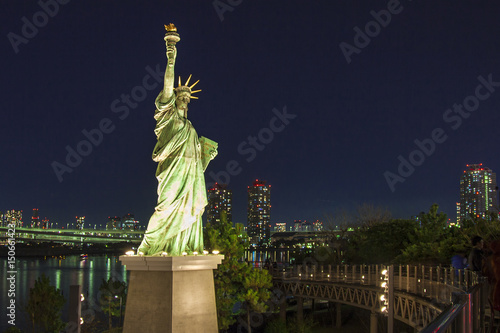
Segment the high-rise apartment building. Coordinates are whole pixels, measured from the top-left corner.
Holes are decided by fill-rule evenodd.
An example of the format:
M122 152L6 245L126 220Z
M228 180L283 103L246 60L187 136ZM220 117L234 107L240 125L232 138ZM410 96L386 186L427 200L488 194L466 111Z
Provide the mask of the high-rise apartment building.
M459 215L457 218L458 223L462 222L467 219L484 218L489 218L489 213L498 213L497 189L496 174L490 169L481 165L483 164L473 164L468 165L461 178L460 183L460 192Z
M5 222L8 226L8 224L12 224L15 225L16 228L22 227L23 226L22 217L22 210L7 210L4 217L5 218Z
M33 210L31 222L31 227L34 228L39 228L40 221L39 220L39 213L37 208L33 208Z
M221 215L221 211L226 211L227 217L228 222L232 223L232 191L228 189L226 184L220 184L216 183L212 188L208 189L208 193L207 197L208 203L206 208L207 216L207 222L213 225L220 221Z
M266 181L261 181L257 179L253 182L252 186L248 186L247 230L251 245L256 246L268 246L270 243L270 237L271 225L270 221L271 201L271 185L266 185Z

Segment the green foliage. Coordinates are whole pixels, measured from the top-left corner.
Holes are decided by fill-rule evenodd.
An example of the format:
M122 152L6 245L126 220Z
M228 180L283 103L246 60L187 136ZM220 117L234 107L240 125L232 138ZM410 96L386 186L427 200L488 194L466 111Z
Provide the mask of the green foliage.
M407 246L414 231L417 226L416 222L412 220L395 219L387 222L380 222L370 226L366 225L353 231L349 237L346 253L346 261L355 264L371 264L390 263L396 256L400 255Z
M404 250L402 254L397 257L395 261L402 264L425 263L434 264L449 263L449 259L440 251L439 244L444 241L447 237L449 230L447 227L447 217L445 213L441 212L438 213L439 206L436 204L432 204L428 213L423 213L419 214L418 223L415 228L414 232L409 235L410 243Z
M58 332L64 328L65 326L61 319L61 310L65 303L65 300L60 290L51 285L50 284L50 279L44 274L35 281L34 287L30 288L28 301L25 310L29 315L32 322L34 333L36 326L42 326L45 332Z
M497 217L496 219L481 219L469 220L463 221L461 229L466 233L464 236L469 244L473 236L480 236L488 243L492 241L500 238L500 222Z
M264 330L264 333L289 333L289 331L287 327L286 322L278 318L279 319L275 319L268 322Z
M214 272L214 278L219 330L226 330L236 322L236 317L242 310L235 311L235 307L238 302L246 302L246 307L255 312L261 312L266 310L265 302L270 298L271 277L266 270L257 270L250 266L245 262L240 260L244 256L245 245L248 241L248 237L241 226L233 228L231 223L227 221L227 215L225 211L221 211L221 221L212 225L209 222L206 227L204 236L206 249L210 251L214 250L218 250L226 257Z
M126 295L127 286L128 285L124 282L116 280L110 277L107 281L103 278L100 288L99 287L101 308L104 313L108 314L108 320L109 330L113 329L112 328L112 317L119 317L122 313L122 309L120 306L124 307Z
M7 330L4 331L4 333L22 333L22 332L18 327L14 326L10 326ZM0 213L1 215L1 211Z
M314 322L313 318L308 316L304 317L303 321L301 322L298 321L296 316L295 316L289 320L287 325L288 331L290 333L312 333L314 328L317 324L318 323Z
M344 237L346 241L344 244L332 241L328 249L330 253L319 248L314 249L323 253L315 253L315 257L326 258L324 263L338 264L343 262L350 264L375 264L388 263L411 264L450 264L452 256L457 254L465 256L470 252L472 236L481 236L487 244L492 241L500 238L500 222L496 214L491 215L484 219L478 219L462 221L460 227L448 227L446 214L438 211L439 205L433 204L427 213L420 213L417 219L409 220L387 220L387 215L372 213L373 209L365 209L366 213L357 215L365 217L353 219L362 222L360 226ZM376 215L372 219L370 215ZM338 249L331 247L338 246Z
M244 279L243 286L247 292L243 296L243 300L246 302L248 309L254 312L261 313L267 311L267 306L265 302L270 298L271 294L269 290L272 286L272 277L267 270L250 269L246 273Z

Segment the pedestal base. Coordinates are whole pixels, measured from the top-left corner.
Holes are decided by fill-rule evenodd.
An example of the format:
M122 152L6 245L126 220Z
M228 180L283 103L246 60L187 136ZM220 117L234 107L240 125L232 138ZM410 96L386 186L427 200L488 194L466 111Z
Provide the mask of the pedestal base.
M211 255L207 256L165 257L139 256L120 256L120 261L125 264L130 272L123 333L129 333L146 332L151 333L162 332L207 332L214 333L218 332L213 273L224 257L220 255Z

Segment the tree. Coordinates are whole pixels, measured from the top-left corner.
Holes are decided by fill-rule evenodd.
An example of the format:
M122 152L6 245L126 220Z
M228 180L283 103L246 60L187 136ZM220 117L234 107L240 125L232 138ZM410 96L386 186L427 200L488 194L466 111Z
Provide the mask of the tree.
M242 228L233 228L231 223L227 220L227 215L225 211L221 211L221 220L215 223L207 223L204 233L205 246L208 251L218 250L226 257L214 272L214 280L216 296L217 312L219 330L225 331L236 322L236 316L241 313L242 309L236 310L238 303L247 301L250 306L256 305L251 311L259 311L265 308L261 306L270 296L269 286L271 278L267 271L262 271L254 269L242 260L245 248L244 246L248 241L248 237ZM257 292L256 288L260 288Z
M245 292L242 296L247 313L247 322L248 332L251 333L251 323L250 316L252 312L261 313L265 312L268 308L266 301L270 299L271 293L268 289L272 287L272 277L267 270L259 270L250 268L246 273L244 278L243 285Z
M346 261L352 264L379 264L383 263L387 264L392 262L397 256L402 254L410 242L411 235L417 226L417 222L412 220L395 219L387 222L379 222L370 226L366 225L353 231L349 237L348 244L346 251Z
M60 290L50 284L50 279L44 274L35 281L34 287L30 288L28 301L25 309L29 315L33 326L33 332L35 332L37 326L41 326L47 332L58 332L63 329L65 325L61 319L61 310L65 303L65 300Z
M387 261L387 258L394 256L394 251L399 251L399 248L389 246L386 241L391 239L384 236L384 241L371 238L370 234L376 234L379 238L384 230L390 230L391 226L386 223L392 223L392 227L396 226L391 219L391 213L385 208L377 207L372 204L365 203L358 206L354 212L350 212L342 209L334 214L330 214L326 216L326 226L328 237L328 246L315 248L315 257L319 262L337 265L344 263L351 263L360 261L364 263ZM389 248L380 255L373 257L373 254L385 246Z
M104 313L108 314L108 318L109 330L113 329L112 328L112 318L120 316L121 320L122 309L126 296L127 284L124 282L116 280L111 277L106 281L104 278L99 289L100 295L100 299L101 307Z
M396 260L400 263L408 264L411 263L430 263L434 264L441 263L446 260L440 250L439 244L445 240L449 231L447 227L447 217L445 213L441 212L438 213L439 206L437 204L433 204L430 208L428 213L420 213L418 217L418 225L415 226L414 232L409 235L410 244L405 248L403 252Z

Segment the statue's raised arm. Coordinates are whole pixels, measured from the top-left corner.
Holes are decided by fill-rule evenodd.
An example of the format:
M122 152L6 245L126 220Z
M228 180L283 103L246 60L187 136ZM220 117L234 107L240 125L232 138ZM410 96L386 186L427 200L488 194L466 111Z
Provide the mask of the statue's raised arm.
M165 25L166 33L164 39L166 43L167 66L166 66L164 78L164 84L163 93L160 101L164 103L170 100L174 93L174 79L175 75L174 70L175 62L177 53L176 44L180 39L177 29L174 24L170 23L169 25Z

